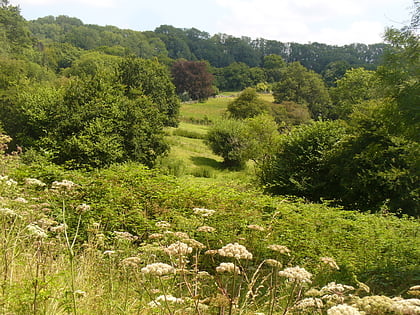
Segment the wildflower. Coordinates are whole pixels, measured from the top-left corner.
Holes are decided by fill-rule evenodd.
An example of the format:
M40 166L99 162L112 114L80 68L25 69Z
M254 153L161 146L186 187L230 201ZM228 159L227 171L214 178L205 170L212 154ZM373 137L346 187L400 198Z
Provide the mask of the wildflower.
M37 221L36 220L36 224L44 229L46 229L52 226L57 224L57 222L56 221L49 218L44 218L46 217L42 218Z
M79 205L76 208L76 212L79 213L84 213L90 210L91 207L88 205L84 203Z
M191 247L184 243L179 241L176 241L178 242L172 244L163 250L169 255L172 256L177 256L186 255L192 252L192 247Z
M174 236L177 238L182 239L189 239L189 235L187 233L181 232L174 232L173 235Z
M394 298L394 303L392 308L394 312L398 314L409 315L416 315L420 314L420 299L406 299Z
M200 242L194 239L185 239L182 241L189 245L193 248L199 249L203 249L207 247L206 246Z
M218 250L208 250L203 253L206 255L213 255L218 254Z
M200 232L205 232L209 233L217 231L216 230L215 228L208 226L201 226L197 228L197 231Z
M327 257L321 257L320 259L322 263L326 264L327 265L333 269L339 270L340 269L336 262L333 258Z
M8 186L13 186L17 185L17 182L16 181L12 179L9 179L4 183Z
M332 308L328 309L327 314L328 315L360 315L363 313L360 313L358 309L353 307L346 304L342 304L334 306Z
M103 253L103 255L110 256L116 253L114 250L105 250Z
M26 227L30 235L31 235L37 238L47 238L48 236L44 230L40 227L38 225L31 223L33 224L30 224Z
M291 249L289 249L285 246L274 244L270 245L269 244L268 248L274 251L276 251L282 254L288 254L289 256L290 250Z
M150 274L160 276L168 274L172 274L175 273L175 269L171 266L167 264L163 263L152 263L141 269L141 272L145 274Z
M310 277L311 279L312 275L312 274L307 271L303 268L297 266L295 267L290 267L283 270L279 272L279 275L285 277L290 281L292 282L311 283Z
M265 263L272 267L274 267L281 268L282 266L282 264L278 261L274 259L267 259L266 258Z
M171 295L160 295L154 300L157 301L163 301L175 303L182 303L185 301L181 298L177 298Z
M357 306L357 308L370 314L387 314L392 313L393 306L394 302L391 298L384 296L366 296L356 301L355 306Z
M317 298L305 298L296 303L296 304L294 307L294 309L301 310L306 310L309 308L315 308L319 309L323 307L323 303L321 299Z
M200 215L204 217L208 217L212 215L217 211L203 208L193 208L194 214Z
M218 250L218 253L222 256L228 257L232 257L238 259L252 259L252 253L249 252L244 246L237 243L232 244L230 243Z
M61 181L54 181L52 184L52 189L61 190L70 190L74 189L77 185L73 182L69 180L65 180Z
M355 288L351 286L340 284L336 284L335 282L331 282L326 285L327 286L322 287L320 291L322 295L323 294L333 294L342 295L347 292L350 291L355 290Z
M37 186L42 187L46 186L46 184L39 180L34 178L25 178L24 180L25 184L27 184L29 186Z
M164 237L164 235L160 233L154 233L150 234L148 238L151 239L160 239Z
M141 264L142 260L138 257L130 257L123 259L121 262L122 265L128 267L137 267Z
M247 227L252 230L261 231L265 231L265 228L261 226L252 224L250 225L247 226Z
M9 208L0 208L0 214L7 217L16 217L19 215L16 212Z
M418 285L410 287L408 292L410 295L419 296L420 296L420 285Z
M21 197L18 197L13 200L16 202L25 203L29 203L28 202L25 198Z
M98 230L100 227L100 223L96 222L92 223L93 230L94 229Z
M53 227L50 227L50 230L53 232L57 233L61 233L65 231L65 228L66 230L68 226L67 225L63 223L63 224L58 225Z
M240 269L232 263L222 263L217 267L216 268L216 272L221 273L225 272L229 273L233 273L240 274Z
M133 236L131 233L127 232L113 231L114 235L115 233L115 237L117 240L128 241L133 241L138 239L138 237L137 236Z
M171 224L169 222L165 221L160 221L156 223L155 222L155 226L162 229L166 229L171 227Z

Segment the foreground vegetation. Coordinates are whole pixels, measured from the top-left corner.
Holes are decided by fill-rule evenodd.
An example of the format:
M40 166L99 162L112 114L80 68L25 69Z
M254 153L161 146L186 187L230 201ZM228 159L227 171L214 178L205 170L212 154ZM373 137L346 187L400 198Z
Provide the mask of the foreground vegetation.
M33 157L6 156L1 159L2 176L0 180L1 202L0 222L2 226L0 270L1 274L1 307L3 313L22 314L106 313L119 314L252 314L259 311L268 314L342 314L333 312L353 307L370 314L417 314L419 300L414 299L418 289L410 289L419 282L419 222L409 218L398 218L388 214L366 214L280 197L272 197L232 184L197 183L190 177L177 178L146 169L139 164L129 163L91 172L70 171Z

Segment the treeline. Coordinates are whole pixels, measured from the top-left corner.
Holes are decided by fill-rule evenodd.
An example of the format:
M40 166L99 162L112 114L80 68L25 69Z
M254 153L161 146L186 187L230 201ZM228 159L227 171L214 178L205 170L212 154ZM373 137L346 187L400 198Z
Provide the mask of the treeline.
M317 43L302 44L296 43L286 43L261 38L253 39L246 37L240 38L225 34L216 34L212 36L208 33L194 28L186 29L177 28L169 25L163 25L152 31L143 32L124 29L120 29L114 26L102 26L86 24L76 18L65 16L48 16L29 22L28 26L34 36L53 49L70 54L69 46L63 44L70 44L73 48L73 55L75 48L86 50L96 49L110 54L121 55L131 53L143 58L157 57L162 60L166 59L207 60L213 67L222 68L234 63L242 63L249 67L262 67L264 57L273 54L281 56L286 62L298 61L307 68L320 73L326 73L332 67L336 67L335 62L340 61L342 67L364 67L368 69L374 69L379 63L386 44L380 43L371 45L359 44L336 46Z

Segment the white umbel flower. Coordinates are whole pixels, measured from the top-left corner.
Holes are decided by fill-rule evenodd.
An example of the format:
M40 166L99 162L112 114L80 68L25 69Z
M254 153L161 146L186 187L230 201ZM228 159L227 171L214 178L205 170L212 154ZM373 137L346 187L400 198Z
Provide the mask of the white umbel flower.
M154 264L150 264L145 267L141 269L141 272L145 274L149 274L154 275L161 276L175 273L175 269L170 265L163 263L152 263Z
M253 257L252 253L249 252L246 248L246 247L237 243L232 244L231 242L220 249L218 251L219 255L227 257L232 257L238 259L247 259L251 260Z
M217 267L216 268L216 272L221 273L227 272L228 273L233 273L240 274L240 269L232 263L222 263Z
M296 266L297 267L292 267L286 268L283 270L279 272L279 276L286 277L289 281L294 282L307 283L311 283L310 277L311 279L312 275L312 274L307 271L303 268Z
M327 314L328 315L362 315L362 314L357 308L350 306L346 304L340 304L328 309Z

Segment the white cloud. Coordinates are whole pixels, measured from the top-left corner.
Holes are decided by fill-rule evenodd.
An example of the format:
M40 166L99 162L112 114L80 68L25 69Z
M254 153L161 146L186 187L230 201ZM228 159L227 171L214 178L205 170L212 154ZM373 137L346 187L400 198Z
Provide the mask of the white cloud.
M396 0L283 0L216 0L218 5L223 7L230 11L228 17L218 21L218 28L229 34L237 36L245 35L252 37L262 37L268 39L273 39L285 42L291 41L303 43L313 41L334 44L347 44L355 42L364 43L376 43L382 41L381 35L386 25L383 21L380 11L384 4L395 4Z
M116 7L118 3L117 4L117 0L20 0L18 1L12 1L14 2L18 2L18 4L22 6L27 5L57 5L70 4L86 6L91 7L98 7L109 8Z

